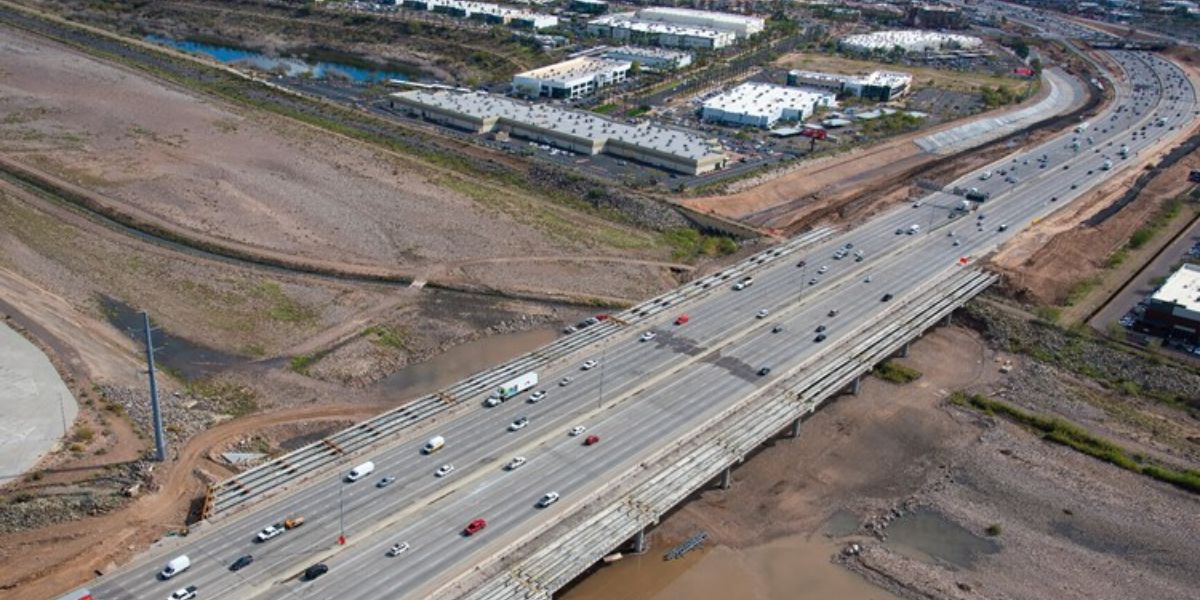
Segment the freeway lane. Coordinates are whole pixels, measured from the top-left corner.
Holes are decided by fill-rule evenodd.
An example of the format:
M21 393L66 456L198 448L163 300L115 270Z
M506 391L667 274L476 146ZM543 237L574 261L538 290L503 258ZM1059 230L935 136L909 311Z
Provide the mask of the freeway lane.
M659 338L646 344L634 341L641 329L617 336L544 370L542 377L550 396L537 406L512 401L493 410L475 409L427 428L424 432L446 434L449 446L436 457L421 457L416 451L424 436L369 455L380 467L374 476L395 475L400 479L387 490L375 490L372 478L349 486L332 479L301 489L293 494L213 525L220 529L184 546L196 564L174 583L155 582L152 575L171 552L157 552L95 586L98 598L165 596L178 585L197 584L205 597L241 597L251 583L267 598L346 586L357 589L370 579L389 589L408 589L453 565L470 564L472 547L485 555L492 546L472 539L465 546L453 534L476 509L496 513L486 534L492 540L536 517L556 514L618 464L646 451L625 439L633 431L682 430L721 406L720 400L758 389L778 377L758 378L751 374L760 361L796 361L794 338L782 337L761 349L766 323L780 321L795 335L823 317L831 304L845 304L842 315L831 324L829 344L850 331L849 324L878 310L878 296L866 297L871 288L911 289L913 277L928 276L956 254L945 238L935 240L930 226L922 236L895 236L891 230L907 225L915 216L948 224L947 211L931 201L919 209L900 207L841 237L793 256L756 276L756 284L741 292L730 291L727 281L701 301L685 306L694 319L683 328L669 325L673 312L656 320ZM330 560L331 574L313 584L268 586L328 552L339 528L338 504L346 506L345 526L353 544ZM989 222L1008 217L1005 206L1023 207L1011 214L1014 224L1048 208L1043 201L1010 203L1007 197L1042 183L1033 177L1006 190L1001 186L987 206ZM568 426L582 419L594 428L613 429L598 448L605 462L598 462L564 434ZM256 530L294 512L308 515L310 524L260 546L249 542ZM414 547L402 573L392 573L379 550L410 531ZM831 260L830 253L849 239L867 254L863 263ZM552 484L565 496L557 507L537 512L530 505ZM962 251L996 244L1005 236L965 231ZM224 569L237 555L253 551L256 563L235 576ZM501 473L498 466L519 451L531 459L521 472ZM506 433L506 424L520 414L531 417L531 425L520 433ZM431 471L444 462L454 462L459 470L445 480L434 479ZM1082 156L1057 147L1054 159L1082 166ZM937 249L927 257L916 250L887 259L887 253L912 246ZM579 361L600 358L602 367L586 372L578 372ZM806 284L821 263L831 267L814 287ZM889 267L913 261L933 270L922 272ZM385 514L398 524L374 536L370 528L385 525ZM562 389L554 383L568 372L577 379ZM769 318L758 322L752 316L760 307L772 310ZM602 405L616 405L600 417L588 416ZM800 270L793 265L802 256L810 263ZM861 283L868 271L874 276L871 284ZM377 568L387 569L387 576L372 575ZM1089 178L1084 188L1106 175ZM805 356L814 352L806 340ZM375 597L369 589L358 597Z

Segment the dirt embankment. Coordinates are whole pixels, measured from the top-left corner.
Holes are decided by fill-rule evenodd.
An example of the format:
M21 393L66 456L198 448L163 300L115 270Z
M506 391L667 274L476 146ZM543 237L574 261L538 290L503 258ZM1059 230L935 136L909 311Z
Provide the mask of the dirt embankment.
M731 490L707 490L664 520L652 534L652 557L603 567L566 594L567 600L618 597L640 600L744 598L813 600L832 596L813 591L839 586L840 575L817 564L802 582L793 572L803 554L823 550L825 558L846 566L901 598L1190 598L1200 581L1200 561L1192 548L1200 527L1194 518L1196 496L1047 442L1009 422L946 403L949 392L960 389L991 394L1039 413L1061 415L1106 438L1167 463L1195 468L1200 456L1192 437L1200 429L1172 406L1128 395L1066 370L997 349L970 329L939 328L919 340L903 363L924 374L906 387L866 379L860 395L843 397L804 421L799 440L778 439L736 469ZM710 533L708 556L688 561L694 569L660 561L656 556L700 529ZM1006 344L1015 336L1038 335L1002 311L991 318L1014 322L990 333ZM1112 369L1125 359L1104 354L1079 359ZM838 551L853 541L865 549L858 557L842 556ZM873 597L870 591L855 590L850 597ZM1010 374L999 371L1004 364L1014 365Z

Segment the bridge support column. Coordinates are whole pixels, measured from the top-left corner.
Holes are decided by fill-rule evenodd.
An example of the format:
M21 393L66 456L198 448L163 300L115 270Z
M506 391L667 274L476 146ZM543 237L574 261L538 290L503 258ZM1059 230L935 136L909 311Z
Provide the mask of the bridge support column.
M944 320L943 324L944 326L948 326L952 325L952 313L948 314L947 314Z
M850 387L850 393L853 395L857 395L860 393L861 383L862 377L860 376L855 378Z
M641 554L647 551L648 547L646 539L646 533L644 528L638 532L633 541L633 552L637 554Z
M898 356L902 358L908 357L911 344L911 342L906 342L899 351Z
M719 487L722 489L730 489L732 482L731 471L731 467L728 467L722 471Z
M792 422L789 434L789 437L794 438L798 438L800 433L801 423L801 419L798 417Z

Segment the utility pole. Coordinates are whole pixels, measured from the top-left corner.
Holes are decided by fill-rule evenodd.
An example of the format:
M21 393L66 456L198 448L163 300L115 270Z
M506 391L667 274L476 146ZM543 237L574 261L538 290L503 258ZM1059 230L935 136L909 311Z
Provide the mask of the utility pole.
M157 388L151 325L148 312L142 311L146 354L148 369L150 398L155 439L156 461L163 463L166 459L166 449L165 438L163 430L161 410Z
M339 526L340 532L338 540L339 545L345 545L344 514L343 493L345 486L345 484L339 480Z

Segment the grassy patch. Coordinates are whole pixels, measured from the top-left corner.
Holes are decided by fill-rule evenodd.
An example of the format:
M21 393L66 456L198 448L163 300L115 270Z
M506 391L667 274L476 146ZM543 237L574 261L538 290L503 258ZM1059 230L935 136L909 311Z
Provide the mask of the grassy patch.
M268 314L271 319L282 322L295 323L310 321L316 318L316 313L310 308L287 296L278 283L271 281L266 281L259 284L253 291L256 296L263 299L269 303Z
M315 353L313 354L305 354L292 357L289 361L289 368L293 371L302 374L307 374L308 369L322 357L322 353Z
M630 109L625 112L625 116L631 118L638 117L651 111L651 107L647 105L640 105Z
M188 394L206 399L213 404L213 409L235 417L245 416L254 413L258 410L257 395L252 389L228 382L211 379L189 381L186 387Z
M893 361L887 361L878 365L873 369L872 374L881 379L896 384L908 384L918 379L923 375L920 371L904 365L899 364Z
M706 256L724 256L737 251L738 247L737 243L731 238L723 236L711 236L705 235L694 229L688 228L673 228L662 233L664 241L672 248L672 257L676 260L688 260L701 255Z
M1052 324L1058 322L1061 316L1061 308L1047 305L1048 306L1040 306L1035 309L1035 313L1036 317L1044 322Z
M593 112L606 115L610 114L615 111L618 107L618 105L614 103L607 103L598 106L592 109L592 113Z
M397 329L388 325L374 325L364 330L362 335L371 341L381 346L401 350L406 349L409 335L407 331L403 328Z
M1073 306L1081 301L1086 297L1101 284L1102 280L1099 276L1093 276L1078 282L1071 288L1064 302L1065 306Z
M81 425L76 427L72 435L72 440L76 442L85 444L90 442L94 439L95 433L89 426Z
M1002 401L995 400L981 394L969 395L959 390L950 395L950 401L961 406L973 408L990 415L999 415L1040 433L1043 439L1063 445L1126 470L1144 475L1176 486L1187 491L1200 494L1200 472L1188 469L1177 469L1153 463L1146 457L1132 454L1120 445L1092 434L1080 426L1060 418L1032 413Z

